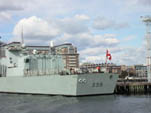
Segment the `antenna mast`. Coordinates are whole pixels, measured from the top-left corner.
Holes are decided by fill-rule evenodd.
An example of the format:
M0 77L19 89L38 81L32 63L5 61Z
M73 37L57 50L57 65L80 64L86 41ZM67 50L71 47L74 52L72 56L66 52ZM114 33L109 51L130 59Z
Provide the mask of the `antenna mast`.
M147 55L146 59L147 65L147 72L148 82L151 82L151 16L141 16L142 20L146 26L146 32L145 36L147 43L146 42L147 46Z
M21 36L21 45L24 45L24 41L23 32L23 26L22 24Z

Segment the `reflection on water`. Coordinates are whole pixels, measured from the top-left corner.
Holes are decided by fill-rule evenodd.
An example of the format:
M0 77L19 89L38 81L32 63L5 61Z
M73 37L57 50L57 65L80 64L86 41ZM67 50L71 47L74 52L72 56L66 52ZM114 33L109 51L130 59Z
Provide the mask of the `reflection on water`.
M55 96L27 95L7 94L0 94L0 113L150 113L151 111L151 106L150 108L151 102L151 97L149 96L117 96L113 95L101 96L78 97L73 97Z

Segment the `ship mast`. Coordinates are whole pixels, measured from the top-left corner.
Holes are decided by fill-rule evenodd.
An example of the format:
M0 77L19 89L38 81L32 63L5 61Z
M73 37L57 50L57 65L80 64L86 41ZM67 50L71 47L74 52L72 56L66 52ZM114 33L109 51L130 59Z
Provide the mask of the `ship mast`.
M21 33L21 46L24 47L25 46L24 41L24 37L23 30L23 26L22 24Z

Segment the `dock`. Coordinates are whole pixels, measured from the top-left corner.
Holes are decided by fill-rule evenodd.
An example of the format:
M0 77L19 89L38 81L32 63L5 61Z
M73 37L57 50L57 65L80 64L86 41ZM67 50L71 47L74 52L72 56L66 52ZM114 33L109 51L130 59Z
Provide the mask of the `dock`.
M115 90L115 94L151 94L151 83L147 82L117 82L117 84Z

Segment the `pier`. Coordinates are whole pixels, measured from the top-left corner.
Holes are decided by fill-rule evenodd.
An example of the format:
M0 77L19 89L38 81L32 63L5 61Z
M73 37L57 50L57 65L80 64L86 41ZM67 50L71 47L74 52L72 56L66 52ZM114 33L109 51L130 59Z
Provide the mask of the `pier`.
M117 82L117 84L115 90L115 94L151 94L151 83L149 82L131 82L127 81L129 82Z

